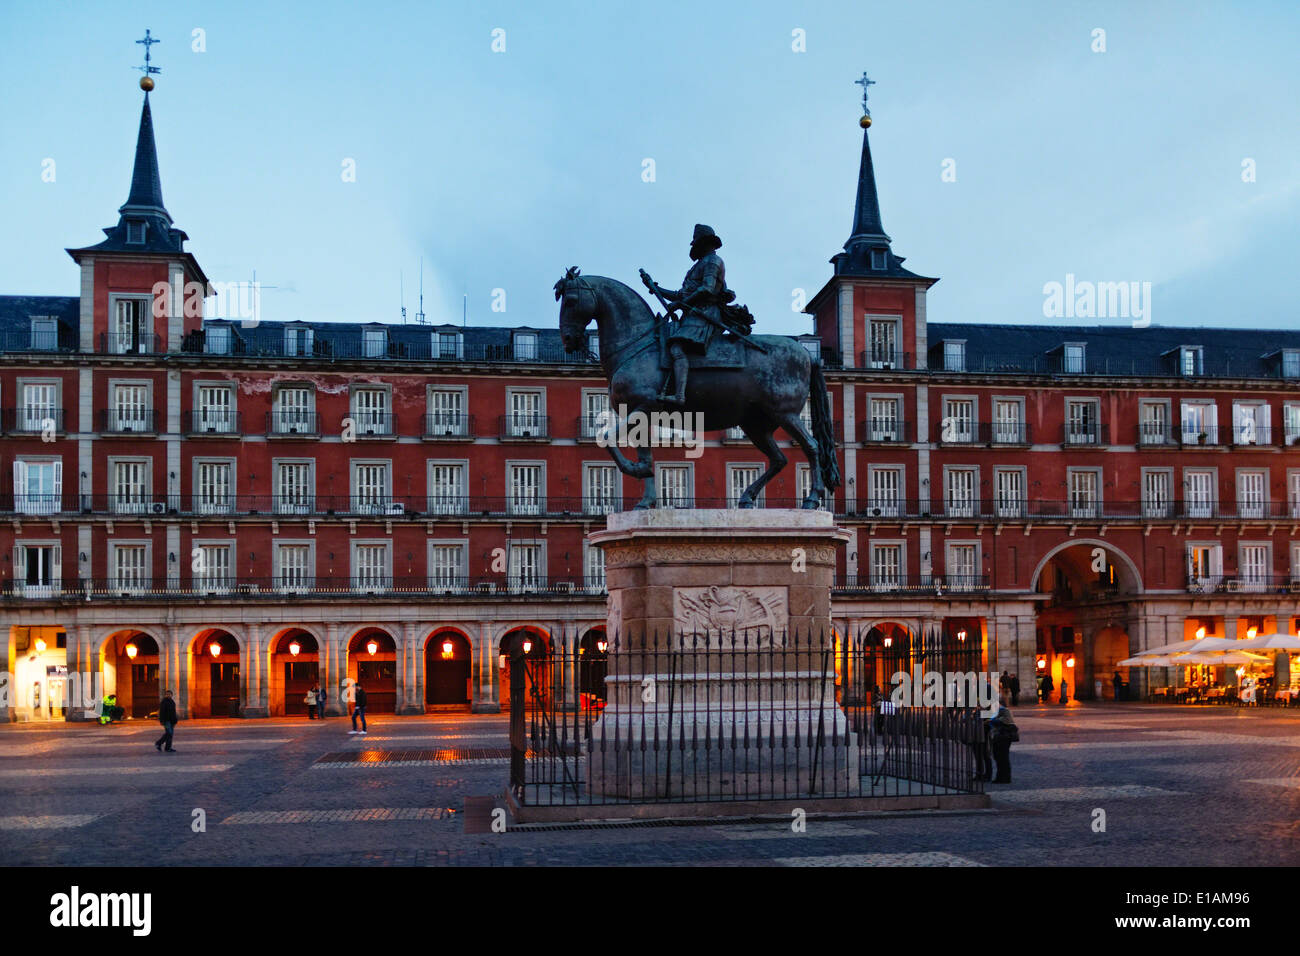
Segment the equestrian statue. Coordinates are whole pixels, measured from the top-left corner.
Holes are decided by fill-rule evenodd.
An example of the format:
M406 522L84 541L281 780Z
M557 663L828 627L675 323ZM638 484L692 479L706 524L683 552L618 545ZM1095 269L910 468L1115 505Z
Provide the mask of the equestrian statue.
M641 270L642 281L666 309L657 315L631 287L608 277L581 275L577 267L570 268L554 287L560 307L560 330L566 351L585 351L585 330L594 319L598 327L600 361L609 384L609 409L647 417L671 409L702 423L704 432L739 427L768 460L768 467L740 496L737 507L752 508L761 490L788 462L773 436L780 427L803 449L810 466L809 489L800 506L808 510L820 507L840 484L829 397L820 361L787 336L751 335L753 319L746 307L732 304L735 296L725 285L725 266L716 252L722 241L710 227L696 224L690 248L692 263L680 290L664 289ZM651 447L639 445L635 463L623 455L614 441L605 446L622 473L643 480L644 493L636 508L654 508L657 502ZM806 402L811 406L811 435L800 416Z

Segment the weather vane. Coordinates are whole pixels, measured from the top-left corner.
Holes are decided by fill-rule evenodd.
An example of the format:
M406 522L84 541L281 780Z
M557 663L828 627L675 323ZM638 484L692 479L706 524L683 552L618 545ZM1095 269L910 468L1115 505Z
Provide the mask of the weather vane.
M141 88L147 92L153 89L155 85L151 75L161 73L160 69L151 65L150 47L154 44L162 41L151 37L150 30L146 29L145 38L135 41L138 44L143 44L145 48L145 62L143 66L137 68L144 74L140 81Z
M864 71L861 78L854 81L855 85L860 85L863 89L862 97L863 111L863 115L860 120L860 126L865 129L871 125L871 118L868 106L868 89L870 85L875 85L876 81L870 80L867 73Z

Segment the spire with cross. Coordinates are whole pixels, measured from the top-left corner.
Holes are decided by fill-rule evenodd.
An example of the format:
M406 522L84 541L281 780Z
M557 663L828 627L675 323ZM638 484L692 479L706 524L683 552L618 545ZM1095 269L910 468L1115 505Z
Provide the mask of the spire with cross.
M854 81L855 85L859 85L863 87L862 100L864 114L869 116L868 101L868 89L870 85L875 85L876 81L870 80L867 73L864 71L861 78Z
M159 74L161 69L151 65L151 56L150 49L152 45L162 41L152 37L149 29L147 29L145 37L134 42L145 46L145 61L143 66L137 68L144 74L141 79L140 86L147 93L154 87L153 74Z

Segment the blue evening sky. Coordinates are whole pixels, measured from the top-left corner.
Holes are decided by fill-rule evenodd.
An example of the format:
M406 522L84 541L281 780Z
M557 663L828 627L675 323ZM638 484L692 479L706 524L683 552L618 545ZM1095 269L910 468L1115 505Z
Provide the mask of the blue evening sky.
M791 311L793 289L818 290L849 231L860 145L858 75L871 72L872 142L885 226L913 271L942 278L930 296L931 321L1048 322L1043 316L1043 283L1065 279L1151 282L1155 324L1296 327L1300 204L1300 4L1272 3L667 2L621 3L55 3L6 1L0 9L0 294L77 294L77 269L62 249L96 242L126 196L140 107L137 38L152 29L159 85L152 98L165 202L212 280L260 279L263 319L398 320L400 276L414 316L422 255L428 320L459 322L465 293L470 324L555 326L551 286L569 264L636 285L639 266L668 286L681 280L693 223L711 223L722 237L729 282L766 332L806 332L809 320ZM1257 181L1242 182L1242 160L1254 160ZM1093 29L1105 29L1106 52L1093 52ZM490 311L496 288L505 289L505 313ZM192 52L193 29L205 31L206 52ZM55 160L55 182L41 182L44 159ZM956 182L941 181L944 160L955 160ZM505 53L491 50L495 28L505 30ZM794 30L806 31L806 52L792 51ZM340 177L347 158L356 161L356 183ZM655 182L642 181L644 159L655 161Z

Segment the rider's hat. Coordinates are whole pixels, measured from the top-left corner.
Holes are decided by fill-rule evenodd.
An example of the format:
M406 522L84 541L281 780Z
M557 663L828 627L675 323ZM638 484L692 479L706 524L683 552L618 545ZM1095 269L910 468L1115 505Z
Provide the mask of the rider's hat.
M713 250L718 248L723 244L721 240L710 226L702 224L695 224L691 245L693 249L706 246Z

